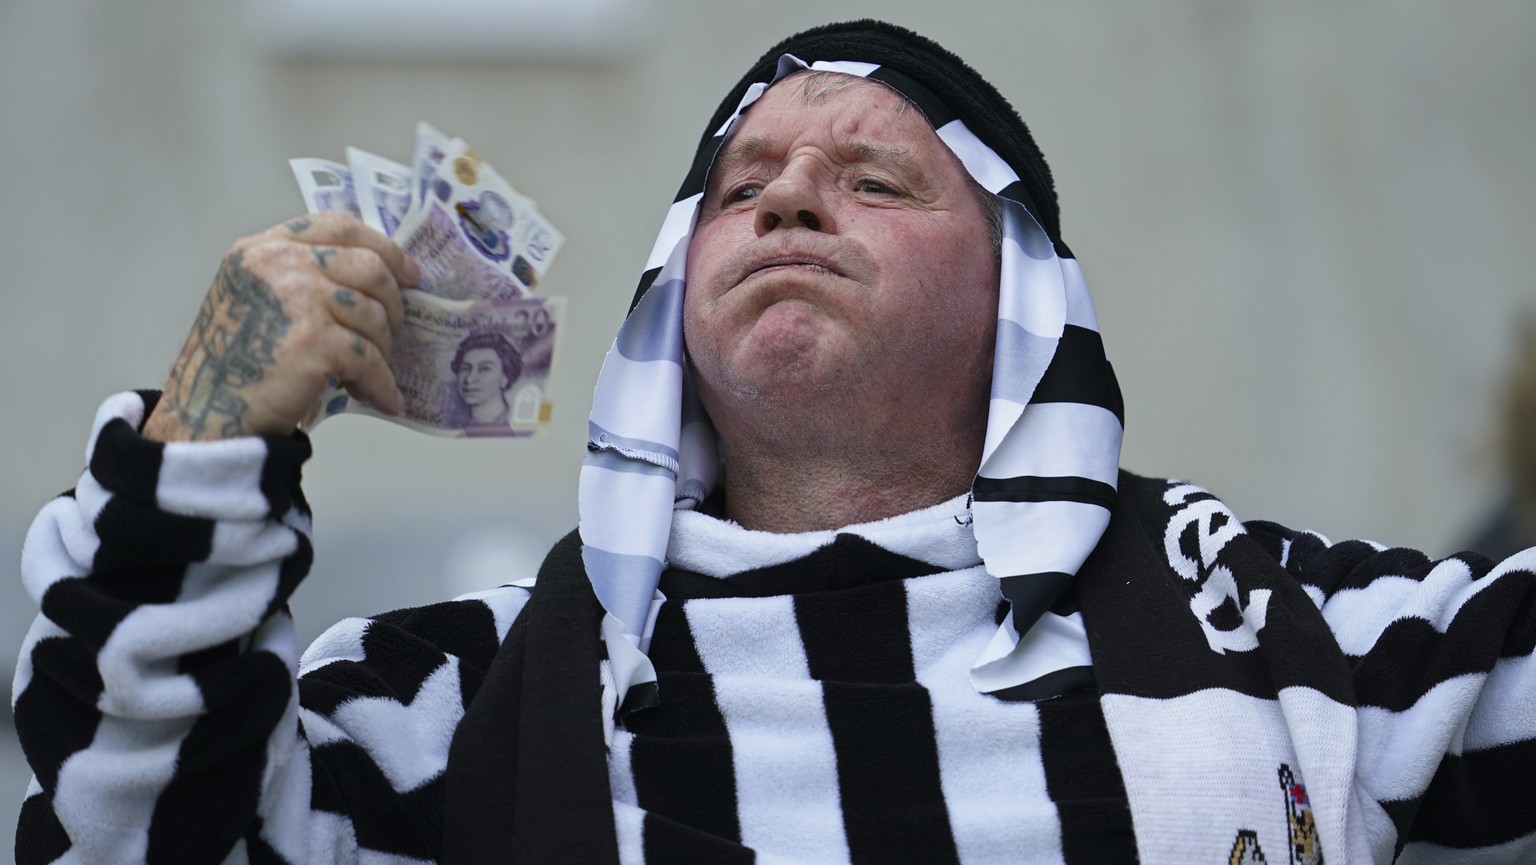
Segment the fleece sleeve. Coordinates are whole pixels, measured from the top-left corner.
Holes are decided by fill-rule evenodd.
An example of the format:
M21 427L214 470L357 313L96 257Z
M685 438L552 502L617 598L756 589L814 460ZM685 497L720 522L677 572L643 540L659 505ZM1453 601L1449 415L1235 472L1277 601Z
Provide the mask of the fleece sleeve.
M1376 861L1520 863L1536 860L1536 695L1536 548L1497 563L1472 552L1433 561L1421 553L1355 541L1333 544L1317 534L1291 531L1270 523L1249 523L1248 530L1267 544L1320 608L1352 668L1356 703L1358 750L1356 807L1368 827Z
M19 817L16 862L222 863L427 862L436 858L443 768L454 727L527 592L513 586L439 605L338 623L300 659L286 601L310 567L312 524L297 483L310 446L304 436L161 445L137 435L155 395L128 392L109 399L98 413L79 486L45 505L28 533L22 556L22 581L41 612L25 639L12 691L17 731L34 775Z

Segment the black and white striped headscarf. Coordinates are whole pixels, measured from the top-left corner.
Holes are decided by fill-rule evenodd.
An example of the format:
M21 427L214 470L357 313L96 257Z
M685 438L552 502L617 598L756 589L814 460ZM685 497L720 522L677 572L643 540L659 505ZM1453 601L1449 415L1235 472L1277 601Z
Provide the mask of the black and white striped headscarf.
M723 103L654 245L632 309L604 362L596 387L579 495L584 564L603 609L602 636L621 700L619 715L656 702L656 674L645 653L657 608L673 509L695 507L711 492L720 461L716 433L693 392L684 352L683 305L687 251L710 165L736 119L774 82L803 69L838 72L882 81L917 106L978 183L1001 198L1003 213L999 307L991 398L981 467L973 485L972 517L980 555L1012 609L972 669L972 681L980 691L1017 700L1054 696L1089 664L1079 621L1048 612L1098 542L1115 496L1124 410L1079 266L1060 239L1050 175L1023 122L995 90L956 57L925 38L890 25L867 21L824 27L792 37L771 50Z

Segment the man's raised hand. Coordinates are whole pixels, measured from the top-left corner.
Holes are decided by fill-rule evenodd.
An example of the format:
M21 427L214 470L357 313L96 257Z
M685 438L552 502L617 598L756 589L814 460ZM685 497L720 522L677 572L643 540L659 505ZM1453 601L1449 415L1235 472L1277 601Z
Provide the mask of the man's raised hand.
M421 273L392 240L348 214L326 212L300 217L234 243L225 256L165 386L164 395L144 427L144 435L160 441L212 440L249 435L287 435L302 420L331 377L342 380L351 394L385 412L399 413L403 403L387 364L393 331L404 321L400 287L417 284Z

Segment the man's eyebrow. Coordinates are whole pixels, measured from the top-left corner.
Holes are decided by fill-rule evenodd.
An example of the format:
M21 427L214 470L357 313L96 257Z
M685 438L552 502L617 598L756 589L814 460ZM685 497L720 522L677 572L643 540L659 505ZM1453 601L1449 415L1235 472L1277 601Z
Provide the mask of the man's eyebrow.
M839 157L848 162L868 163L893 168L908 179L920 183L927 183L927 173L911 151L904 148L864 141L856 141L839 144Z
M711 176L735 170L743 164L748 163L758 158L763 154L773 152L775 145L772 140L762 136L751 135L730 143L719 153L710 172Z

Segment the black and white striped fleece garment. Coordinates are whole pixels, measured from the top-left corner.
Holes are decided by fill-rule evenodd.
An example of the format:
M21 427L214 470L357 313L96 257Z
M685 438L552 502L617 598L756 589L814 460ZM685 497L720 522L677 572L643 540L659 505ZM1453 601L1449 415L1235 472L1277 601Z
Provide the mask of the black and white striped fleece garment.
M700 514L679 515L651 650L667 699L608 730L608 765L621 862L1324 862L1524 863L1536 860L1536 551L1496 564L1470 553L1442 560L1238 520L1215 498L1193 486L1122 475L1111 525L1059 613L1083 618L1098 687L1039 703L1002 701L969 687L966 654L994 628L1003 598L995 582L973 565L957 502L847 532L766 541ZM101 408L78 489L47 504L26 539L22 580L43 611L26 639L13 690L16 725L34 772L17 833L17 862L407 863L435 861L442 847L443 781L450 739L530 590L526 581L438 605L338 623L298 659L285 601L310 565L310 522L296 482L309 445L302 437L160 446L135 434L148 408L139 394L119 394ZM618 688L605 660L603 715L610 720Z

